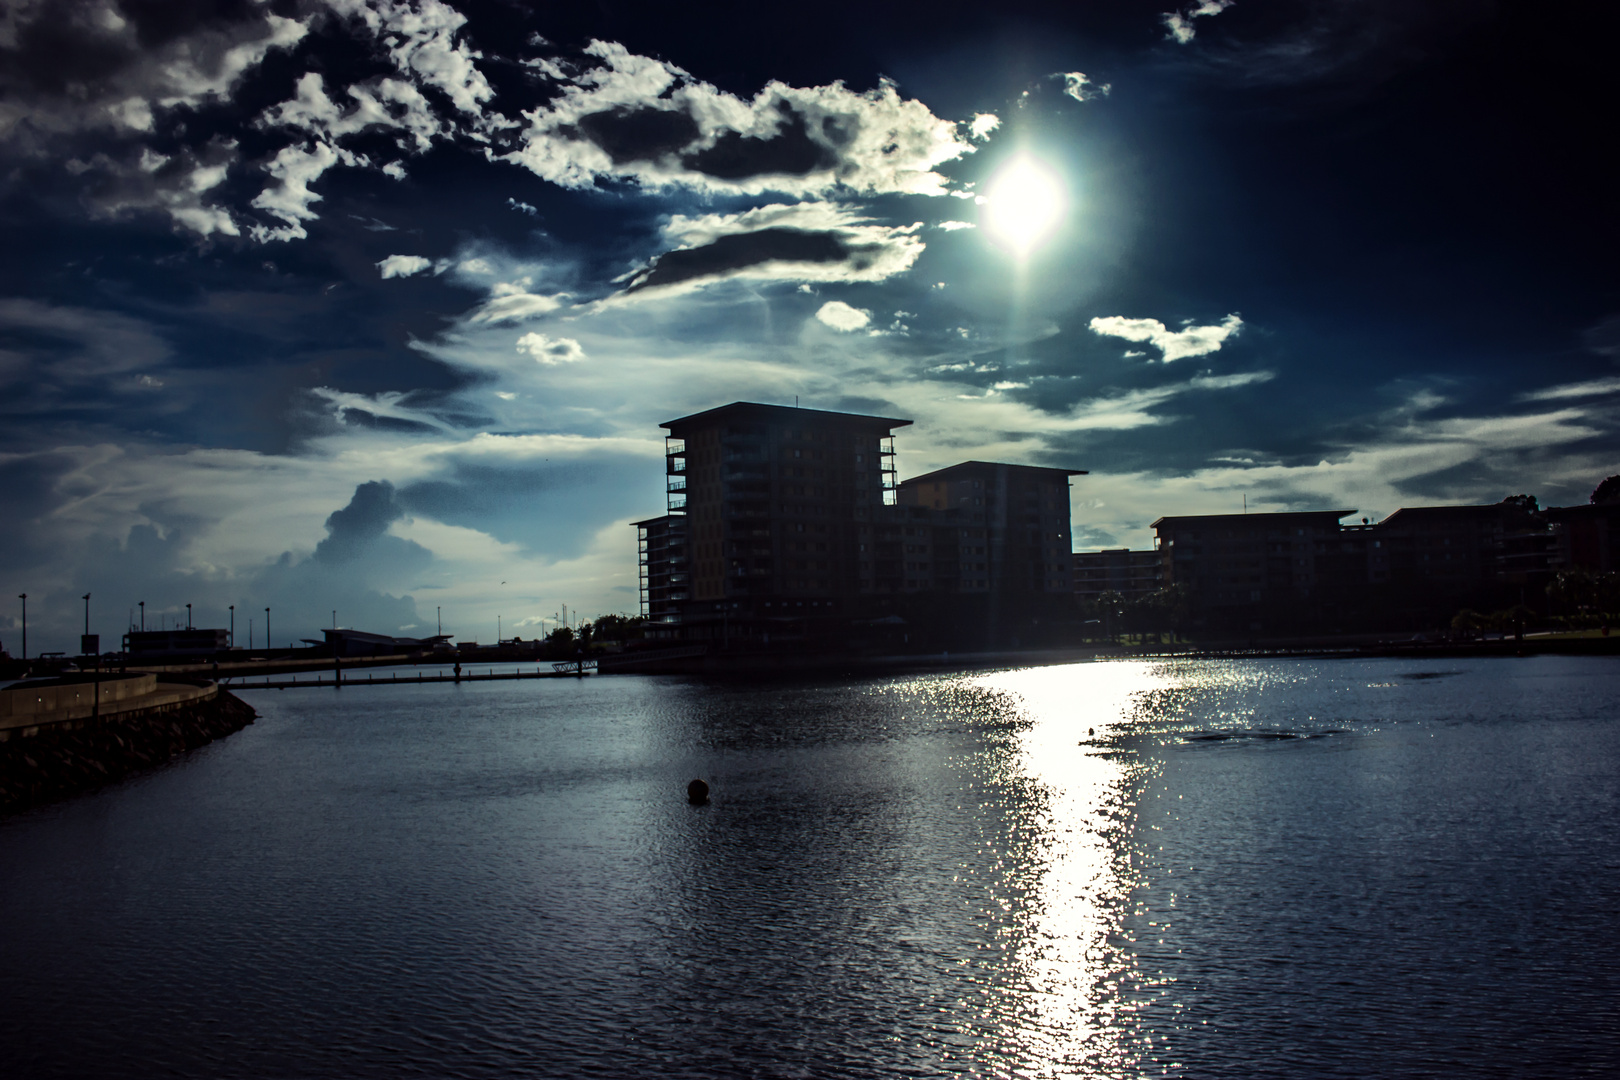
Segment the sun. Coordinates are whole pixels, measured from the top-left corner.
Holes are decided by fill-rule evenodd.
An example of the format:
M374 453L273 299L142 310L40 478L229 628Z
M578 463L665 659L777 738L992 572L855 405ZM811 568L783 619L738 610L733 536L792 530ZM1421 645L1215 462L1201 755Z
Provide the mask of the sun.
M1026 154L1020 154L1003 165L991 180L981 198L981 224L993 241L1023 257L1050 238L1061 222L1067 210L1067 196L1061 179L1050 166Z

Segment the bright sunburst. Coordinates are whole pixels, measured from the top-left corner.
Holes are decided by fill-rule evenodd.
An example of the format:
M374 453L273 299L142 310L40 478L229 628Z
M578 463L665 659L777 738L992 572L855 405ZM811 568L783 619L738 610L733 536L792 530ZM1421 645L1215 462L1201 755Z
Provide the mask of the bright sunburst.
M1023 257L1052 236L1068 208L1063 182L1051 167L1031 156L1020 154L1003 165L990 182L983 197L981 223L993 241Z

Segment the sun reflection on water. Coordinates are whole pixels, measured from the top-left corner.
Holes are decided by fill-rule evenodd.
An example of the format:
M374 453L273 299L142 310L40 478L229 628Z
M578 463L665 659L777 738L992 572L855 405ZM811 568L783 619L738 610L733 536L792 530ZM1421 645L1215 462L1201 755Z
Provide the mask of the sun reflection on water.
M992 673L977 681L1017 701L1026 721L1008 765L1041 789L1045 797L1031 804L1039 818L1024 832L1029 848L1017 856L1027 875L1020 908L1012 913L1006 945L1013 977L1002 991L1018 999L1001 1003L996 1056L1017 1076L1124 1075L1141 1057L1129 1016L1143 1005L1150 977L1139 971L1124 922L1139 869L1133 849L1137 805L1146 767L1126 745L1141 699L1172 684L1163 668L1139 663L1106 663Z

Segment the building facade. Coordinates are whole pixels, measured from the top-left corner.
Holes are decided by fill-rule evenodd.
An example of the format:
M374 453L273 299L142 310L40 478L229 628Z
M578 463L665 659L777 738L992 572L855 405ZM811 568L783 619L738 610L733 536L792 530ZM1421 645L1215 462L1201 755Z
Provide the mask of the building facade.
M863 627L922 621L941 627L974 626L993 639L1010 611L1023 611L1034 598L1073 600L1068 480L1077 470L969 461L897 484L892 434L911 420L739 402L666 422L667 513L638 523L643 608L653 638L719 642L728 646L858 638Z
M1073 556L1073 577L1075 597L1083 602L1096 602L1104 593L1113 592L1129 600L1154 593L1163 587L1164 566L1159 550L1106 549L1094 552L1076 552Z

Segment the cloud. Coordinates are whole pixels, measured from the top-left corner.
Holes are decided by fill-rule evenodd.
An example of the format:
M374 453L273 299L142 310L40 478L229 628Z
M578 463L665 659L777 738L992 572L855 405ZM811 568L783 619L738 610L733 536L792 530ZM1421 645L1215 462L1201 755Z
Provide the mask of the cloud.
M524 277L512 282L497 283L491 287L489 299L465 319L468 324L497 324L523 321L541 316L557 310L563 304L562 295L548 296L527 292L532 282L530 278ZM461 268L469 271L469 263L463 263Z
M113 218L154 209L167 213L174 224L206 237L214 234L239 235L239 227L229 211L208 201L208 194L222 183L239 158L236 142L218 137L197 147L177 146L170 154L159 154L145 147L127 147L118 157L102 150L84 161L74 157L65 164L69 172L84 179L83 198L93 214Z
M1203 376L1180 383L1146 389L1140 389L1084 401L1070 411L1068 427L1072 430L1126 430L1169 423L1170 418L1148 411L1188 392L1234 389L1269 381L1275 376L1270 372L1260 371L1220 376Z
M430 269L433 264L431 260L421 256L396 254L390 255L376 263L383 279L399 277L408 277Z
M413 148L419 152L429 148L435 138L451 130L435 116L428 100L410 83L390 78L377 79L370 85L351 85L345 92L351 103L347 108L341 107L327 96L322 75L311 71L298 79L296 97L272 108L260 118L259 126L292 128L329 141L334 141L377 128L402 130L410 134Z
M119 313L67 306L57 306L22 298L0 298L0 401L0 415L16 416L65 408L80 412L118 409L120 393L153 388L173 360L169 344L146 323Z
M840 331L849 332L860 329L868 325L870 321L870 312L855 308L841 301L834 300L823 304L815 314L815 318L826 325Z
M1570 384L1565 384L1546 388L1521 395L1519 400L1528 402L1541 401L1567 400L1620 393L1620 376Z
M470 119L488 123L483 107L495 94L475 63L482 55L455 37L467 20L464 15L439 0L325 0L334 10L365 25L384 45L397 70L445 95L456 109Z
M249 230L254 239L263 242L302 239L308 235L303 223L318 217L310 207L323 198L308 187L328 169L337 164L365 164L365 159L345 149L323 142L315 142L312 146L285 146L265 168L275 182L256 197L250 205L265 210L287 224L280 227L254 226Z
M663 241L676 247L654 258L648 267L631 275L624 293L681 286L683 290L723 279L853 282L877 282L908 270L926 246L916 235L921 225L891 226L877 224L850 208L824 203L772 204L736 214L674 215L662 230Z
M904 100L888 80L862 94L838 84L798 89L773 80L750 101L726 93L667 62L638 55L615 43L594 40L584 51L589 60L576 71L549 62L538 69L558 85L558 96L546 106L527 112L520 147L505 158L562 187L587 188L608 180L628 181L650 189L681 187L713 194L780 192L803 197L841 189L863 194L944 194L948 183L934 168L974 149L958 136L956 124L936 117L920 102Z
M1219 325L1203 326L1184 325L1181 331L1170 331L1160 320L1114 316L1092 318L1088 325L1097 334L1122 338L1129 341L1148 343L1161 350L1164 362L1212 353L1220 349L1224 342L1239 331L1243 324L1238 314L1229 314Z
M520 337L516 345L517 351L525 353L541 364L554 365L577 362L586 359L586 354L578 341L571 338L559 338L553 339L536 332L529 332Z
M102 0L52 0L9 4L0 21L0 140L31 153L47 153L54 138L80 131L151 132L155 125L155 112L196 108L224 97L246 73L258 66L272 49L287 49L304 38L310 21L280 16L256 4L224 5L111 4Z
M993 113L980 113L975 115L969 125L970 136L977 141L986 141L992 133L1001 126L1001 119Z
M1064 93L1080 103L1107 96L1111 90L1111 84L1098 84L1083 73L1077 72L1057 73L1049 77L1064 80Z
M1232 6L1235 0L1200 0L1198 4L1185 6L1180 11L1165 13L1160 16L1168 31L1168 36L1180 44L1189 44L1195 37L1194 19L1216 15Z

